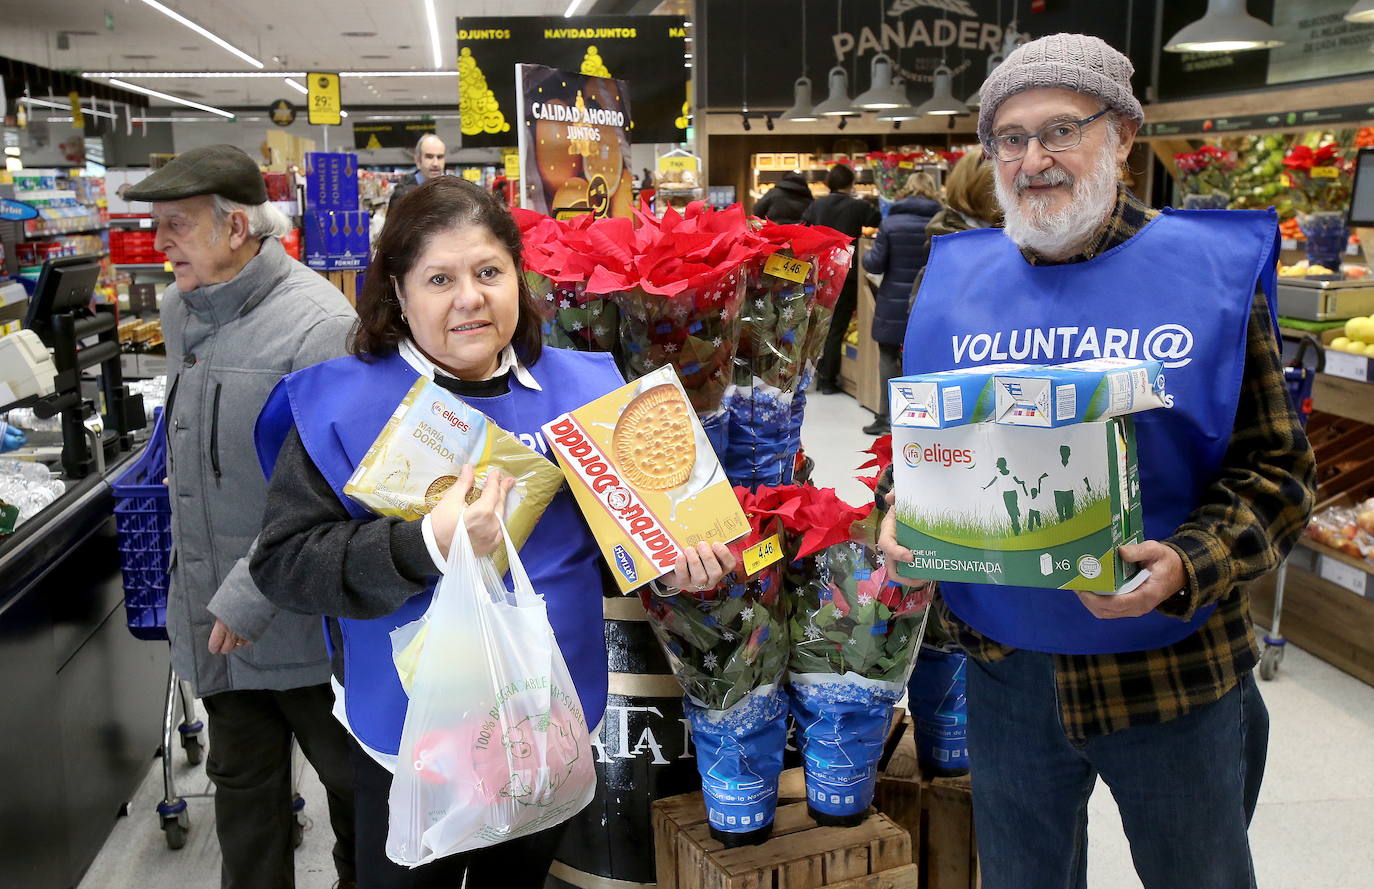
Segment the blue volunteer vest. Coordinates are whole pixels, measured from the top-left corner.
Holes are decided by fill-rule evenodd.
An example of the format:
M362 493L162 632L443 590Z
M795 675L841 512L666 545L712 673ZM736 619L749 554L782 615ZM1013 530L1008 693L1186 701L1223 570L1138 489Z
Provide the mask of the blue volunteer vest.
M1257 283L1262 284L1272 307L1277 240L1276 215L1271 211L1175 211L1167 209L1126 242L1088 261L1063 265L1032 266L1000 229L973 230L935 238L905 339L904 370L907 375L1014 360L1047 365L1108 356L1161 359L1173 406L1136 415L1146 539L1165 540L1185 521L1217 474L1232 432L1244 365L1247 329ZM1092 654L1147 650L1174 644L1197 631L1214 609L1201 609L1189 623L1155 612L1137 618L1095 619L1072 591L942 582L941 589L953 613L983 635L1009 646L1053 653Z
M344 494L342 488L418 375L397 352L369 364L353 357L335 359L285 376L267 399L255 429L257 452L265 474L270 476L282 443L294 426L313 461L351 515L362 520L374 516ZM604 643L600 552L566 486L549 505L520 552L534 588L544 596L551 625L574 682L590 728L597 726L604 711L607 687L607 657ZM346 704L350 727L364 744L384 753L397 754L408 701L393 664L389 632L420 617L430 604L434 584L385 618L369 620L339 619L344 649ZM499 397L462 399L533 449L548 457L540 426L560 414L578 408L624 383L609 354L575 352L545 347L531 372L544 391L528 390L512 377L509 392Z

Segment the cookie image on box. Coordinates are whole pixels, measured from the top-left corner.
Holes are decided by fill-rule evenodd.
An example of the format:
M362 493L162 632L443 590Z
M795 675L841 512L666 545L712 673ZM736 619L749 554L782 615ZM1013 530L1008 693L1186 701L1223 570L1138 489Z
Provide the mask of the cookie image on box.
M679 487L689 480L696 458L695 436L690 408L678 387L668 384L653 387L631 401L617 423L612 437L615 462L623 475L630 483L645 490L664 491Z
M437 505L449 488L458 481L457 476L445 475L435 479L427 488L424 497L427 508L432 510Z

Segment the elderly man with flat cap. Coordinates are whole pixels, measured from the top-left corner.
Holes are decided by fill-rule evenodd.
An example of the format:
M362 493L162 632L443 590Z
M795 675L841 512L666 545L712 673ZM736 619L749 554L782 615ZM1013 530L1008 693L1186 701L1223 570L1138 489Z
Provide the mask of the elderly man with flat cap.
M1256 886L1247 834L1266 759L1268 716L1251 673L1258 659L1245 586L1275 568L1299 535L1313 508L1314 457L1286 395L1272 314L1277 228L1273 211L1152 211L1118 180L1144 114L1131 89L1132 66L1124 56L1096 37L1058 33L1014 50L982 86L978 134L992 165L1006 227L935 237L905 340L905 372L915 373L1013 360L1050 364L1103 356L1161 359L1173 404L1136 416L1146 543L1121 547L1121 557L1151 571L1143 585L1122 595L941 582L939 602L946 623L968 653L968 734L976 830L985 889L1085 888L1087 802L1100 776L1119 805L1136 870L1147 889L1240 889ZM891 559L911 561L914 554L895 542L890 510L880 544Z
M247 153L226 144L187 151L128 191L128 200L150 202L156 225L155 247L166 253L176 280L162 295L161 312L169 371L166 419L174 553L169 586L167 622L176 673L193 684L208 714L210 739L207 773L215 783L215 811L224 889L290 889L293 885L291 740L294 736L326 786L340 886L354 885L352 774L346 730L332 715L331 671L320 619L278 611L251 581L247 557L262 524L267 489L253 446L254 422L268 394L284 374L343 354L356 315L337 288L287 255L278 239L289 231L289 221L269 203L261 171Z

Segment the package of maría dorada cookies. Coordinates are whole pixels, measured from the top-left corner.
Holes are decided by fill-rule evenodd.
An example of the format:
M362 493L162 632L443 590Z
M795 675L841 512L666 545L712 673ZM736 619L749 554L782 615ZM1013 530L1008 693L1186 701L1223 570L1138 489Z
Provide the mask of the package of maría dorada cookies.
M670 572L684 549L701 541L729 543L750 530L736 496L672 367L665 366L543 426L543 432L563 467L574 496L623 592Z
M466 500L470 503L479 498L489 472L494 467L516 478L516 484L509 495L505 520L513 542L519 548L529 536L543 512L564 481L556 465L523 445L484 415L423 376L414 383L344 487L345 495L379 515L418 519L429 512L457 480L463 464L474 466L474 485ZM491 556L500 572L506 569L504 553L500 548Z

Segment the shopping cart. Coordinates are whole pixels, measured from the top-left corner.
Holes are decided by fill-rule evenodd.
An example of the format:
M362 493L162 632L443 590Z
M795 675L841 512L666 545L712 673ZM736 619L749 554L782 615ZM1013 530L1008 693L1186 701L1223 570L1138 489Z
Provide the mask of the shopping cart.
M168 579L172 546L170 500L165 478L166 437L161 407L154 412L155 421L150 439L141 457L112 483L115 500L114 510L125 595L126 618L131 634L142 640L167 641L166 614ZM190 824L186 799L213 796L209 793L178 794L172 767L172 745L174 728L189 764L200 765L205 752L200 736L204 726L195 716L189 684L179 679L169 664L163 711L160 756L162 760L164 794L157 810L167 844L172 849L184 848ZM304 801L293 789L293 846L300 845L305 824ZM292 775L296 775L294 745Z
M1313 409L1311 396L1315 375L1324 370L1325 354L1321 342L1309 333L1301 337L1284 335L1285 345L1296 345L1294 355L1284 366L1285 386L1301 426L1305 428ZM1264 647L1259 666L1261 680L1273 680L1283 658L1286 642L1281 633L1281 620L1288 563L1286 557L1275 573L1275 595L1270 631L1263 637ZM1309 364L1308 351L1315 356Z

